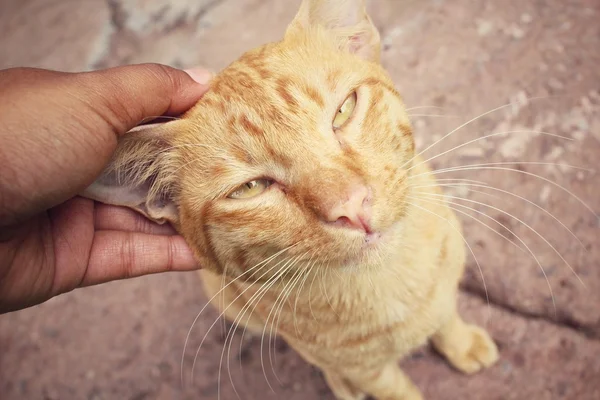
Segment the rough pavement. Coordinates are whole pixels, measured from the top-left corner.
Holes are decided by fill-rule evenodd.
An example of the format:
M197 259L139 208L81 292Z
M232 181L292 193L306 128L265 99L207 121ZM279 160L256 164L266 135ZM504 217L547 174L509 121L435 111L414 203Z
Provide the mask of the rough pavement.
M446 187L449 194L469 201L453 199L465 222L465 236L473 251L460 302L467 319L487 326L501 348L502 359L495 367L470 378L456 373L427 348L418 351L402 365L430 399L600 399L600 261L599 236L600 188L597 169L600 150L600 2L596 0L507 0L500 2L465 0L376 0L371 3L372 16L381 30L384 43L383 61L403 95L413 117L419 149L423 149L471 119L481 117L452 134L426 153L427 158L452 150L431 161L436 168L493 163L485 168L471 167L461 172L439 174L440 179L461 178L481 181ZM184 360L185 389L180 390L180 358L188 329L205 302L196 273L155 276L75 291L28 310L0 317L0 399L212 399L218 396L219 362L224 339L221 322L209 333L198 356L193 384L189 382L194 352L217 315L210 309L195 324ZM249 48L280 37L300 1L256 0L109 0L105 1L51 0L7 0L0 2L0 67L35 66L73 71L150 61L185 67L202 64L218 71ZM268 342L263 350L267 380L262 372L260 339L246 340L239 352L240 333L222 367L220 394L223 400L243 399L332 399L320 374L280 342L276 346L274 368L269 362ZM474 185L492 185L498 191ZM233 384L226 370L228 359ZM473 144L453 149L474 139Z

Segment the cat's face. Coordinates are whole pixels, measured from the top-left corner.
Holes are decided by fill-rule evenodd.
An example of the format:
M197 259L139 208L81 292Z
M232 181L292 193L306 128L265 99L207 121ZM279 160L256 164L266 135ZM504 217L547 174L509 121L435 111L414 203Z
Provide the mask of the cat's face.
M162 163L169 164L170 186L178 211L175 218L179 228L206 266L237 276L277 252L287 249L277 260L306 267L307 263L335 267L377 261L376 253L392 240L404 211L406 164L413 156L414 144L408 119L400 98L388 76L378 63L378 35L364 12L362 1L314 1L307 1L282 41L264 46L247 53L215 77L207 94L183 119L163 128L169 143L168 156L161 152ZM348 11L354 25L327 28L327 18L340 19L327 13L342 11L326 7L334 3L357 9Z

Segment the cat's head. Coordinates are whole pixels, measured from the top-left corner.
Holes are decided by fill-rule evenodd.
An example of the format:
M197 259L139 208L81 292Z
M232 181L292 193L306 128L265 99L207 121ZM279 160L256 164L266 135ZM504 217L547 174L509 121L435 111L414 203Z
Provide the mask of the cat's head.
M248 52L216 76L208 93L182 119L125 135L110 166L102 177L87 190L86 195L101 201L133 208L154 220L172 222L185 237L204 267L237 275L278 252L271 265L327 265L331 268L376 260L376 254L395 233L395 229L404 212L404 194L406 187L406 164L413 156L414 144L407 115L392 82L379 63L379 34L366 13L364 0L304 0L298 14L288 29L283 40Z

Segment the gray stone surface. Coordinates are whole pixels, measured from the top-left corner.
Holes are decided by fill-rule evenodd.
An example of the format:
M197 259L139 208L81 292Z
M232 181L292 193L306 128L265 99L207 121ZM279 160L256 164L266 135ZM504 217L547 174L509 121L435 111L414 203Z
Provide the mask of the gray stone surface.
M424 149L469 120L479 117L431 148L425 155L433 157L469 141L492 134L499 135L451 151L431 161L438 168L487 163L504 163L438 176L476 180L533 201L537 206L501 191L466 185L446 188L449 195L459 197L457 208L482 220L478 222L464 215L466 239L473 251L463 285L461 305L468 319L486 324L501 348L502 360L491 369L471 378L456 373L427 348L402 363L430 399L600 399L600 251L598 247L600 188L597 171L600 148L600 2L593 0L502 1L374 0L371 7L374 20L381 29L384 42L383 61L412 111L419 149ZM195 273L154 276L75 291L34 308L0 317L0 399L217 399L219 362L224 341L220 322L208 335L197 360L194 382L180 390L180 359L188 328L206 301ZM187 67L199 64L218 70L251 47L280 37L300 1L256 0L129 0L88 1L10 0L0 2L0 68L22 65L73 71L148 61ZM229 359L232 379L241 399L332 399L320 375L283 344L276 345L275 378L265 349L265 370L273 392L263 374L260 340L244 342L240 365L238 335L222 369L220 391L222 400L238 399L225 367ZM217 315L208 309L194 326L184 361L184 372L189 378L194 352ZM562 139L534 131L567 137Z

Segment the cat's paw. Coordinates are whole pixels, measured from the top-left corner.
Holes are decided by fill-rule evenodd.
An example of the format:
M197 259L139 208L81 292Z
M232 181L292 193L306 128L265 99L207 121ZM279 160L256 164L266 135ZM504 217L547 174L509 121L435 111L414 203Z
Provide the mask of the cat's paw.
M330 386L330 388L334 394L337 400L366 400L368 396L364 393L356 391L352 388L345 386L336 386L335 388Z
M325 378L330 388L337 400L367 400L367 395L359 390L347 380L340 377L337 374L325 372Z
M362 393L358 394L344 393L346 394L335 394L336 398L336 400L365 400L368 398L366 394Z
M411 382L410 383L403 393L399 399L402 400L424 400L424 398L421 392L418 388L416 388L418 387Z
M493 340L485 330L475 325L466 325L464 333L463 345L452 348L438 348L447 358L451 365L466 374L472 374L477 372L494 364L499 358L498 348Z

